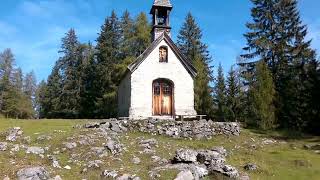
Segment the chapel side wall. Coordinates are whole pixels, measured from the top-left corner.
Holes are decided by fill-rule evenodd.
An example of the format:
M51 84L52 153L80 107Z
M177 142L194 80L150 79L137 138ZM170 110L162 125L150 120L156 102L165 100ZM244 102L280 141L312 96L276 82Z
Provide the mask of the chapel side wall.
M121 82L118 89L118 116L121 117L129 117L129 112L131 100L131 75L129 72Z
M174 84L174 97L175 113L181 115L186 114L191 115L195 115L196 113L194 109L194 88L193 79L177 57L164 40L150 53L150 54L131 75L132 95L131 100L130 117L135 118L148 117L152 117L152 85L153 81L159 78L163 78L171 80ZM159 47L163 45L168 46L168 63L159 63Z

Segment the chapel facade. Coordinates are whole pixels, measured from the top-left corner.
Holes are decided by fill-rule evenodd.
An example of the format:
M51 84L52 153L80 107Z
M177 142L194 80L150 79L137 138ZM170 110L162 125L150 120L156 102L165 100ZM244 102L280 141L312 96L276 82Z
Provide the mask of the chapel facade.
M151 44L133 63L129 65L126 74L120 84L118 91L118 117L128 117L134 119L138 119L152 117L174 117L178 115L195 115L197 114L194 108L194 79L197 74L196 70L171 39L170 13L173 7L170 0L155 0L150 12L152 16L153 27L151 32L152 40Z

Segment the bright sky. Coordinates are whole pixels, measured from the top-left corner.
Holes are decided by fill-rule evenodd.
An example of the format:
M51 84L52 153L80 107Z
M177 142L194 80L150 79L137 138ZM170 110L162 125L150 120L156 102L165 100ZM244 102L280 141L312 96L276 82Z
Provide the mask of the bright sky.
M106 16L109 16L113 8L120 17L126 8L134 17L141 11L148 13L154 0L2 0L0 8L0 52L7 48L12 48L18 66L22 67L24 72L34 70L37 76L38 80L46 79L50 73L53 65L59 56L58 52L61 43L61 39L70 28L74 27L81 42L94 42ZM208 44L211 53L214 59L214 66L221 62L226 72L232 64L234 64L237 56L242 53L242 48L245 44L245 40L242 35L247 31L245 23L251 20L250 13L251 2L248 0L171 0L174 7L171 17L171 22L173 29L173 39L176 40L177 33L181 26L187 13L192 12L203 31L203 41ZM320 0L299 0L299 7L303 22L308 25L309 30L308 39L313 39L312 46L320 51L320 18L319 14Z

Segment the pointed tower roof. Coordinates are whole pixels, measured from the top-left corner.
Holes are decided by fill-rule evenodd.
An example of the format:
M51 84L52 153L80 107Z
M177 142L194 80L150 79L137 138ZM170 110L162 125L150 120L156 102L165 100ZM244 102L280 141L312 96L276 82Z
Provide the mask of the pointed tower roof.
M170 1L171 0L154 0L153 6L159 6L168 7L172 7L172 5Z

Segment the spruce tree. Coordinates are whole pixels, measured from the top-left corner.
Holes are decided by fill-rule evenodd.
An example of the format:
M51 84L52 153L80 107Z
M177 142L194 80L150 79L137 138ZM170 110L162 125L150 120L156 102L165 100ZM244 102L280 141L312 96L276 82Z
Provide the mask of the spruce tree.
M219 121L228 121L227 117L226 119L227 113L227 109L226 104L227 106L226 97L226 89L224 76L223 71L221 64L219 64L218 70L217 81L215 85L214 92L214 101L217 108L215 114L216 119Z
M96 92L94 88L95 72L95 63L94 52L95 54L94 46L90 43L86 44L81 44L79 48L79 50L81 55L81 59L80 63L78 67L78 73L80 81L80 113L79 118L94 118L95 102Z
M274 105L275 91L272 75L265 62L260 60L257 64L254 74L254 78L249 87L249 98L250 106L249 108L251 117L248 123L249 124L253 125L265 130L274 128L276 126L275 117L275 109Z
M62 74L62 86L60 98L60 107L59 111L64 118L76 118L79 116L80 90L79 88L80 86L78 71L79 61L81 61L79 51L79 43L74 29L70 29L66 34L66 35L62 40L61 50L59 52L63 55L60 59L60 70Z
M190 63L196 67L198 74L195 80L195 86L194 90L195 96L195 107L198 114L203 114L208 115L209 119L213 117L213 111L212 88L210 85L213 81L212 68L211 63L212 65L212 60L207 49L207 47L202 41L202 33L193 16L189 12L188 14L178 36L177 44L179 48L183 53L190 61Z
M309 116L304 113L308 112L309 105L308 100L310 98L307 92L311 90L307 70L308 64L314 59L315 53L310 47L310 41L305 40L307 30L306 26L302 24L299 13L297 9L297 0L252 0L254 7L252 11L253 22L246 24L250 31L245 34L247 41L247 47L243 48L249 53L241 55L249 61L256 60L262 60L266 62L272 73L273 78L277 94L275 102L277 113L276 113L282 127L293 128L299 130L303 130L307 124ZM247 66L253 63L248 63Z
M96 103L96 108L95 113L99 119L100 118L115 117L117 113L117 93L116 95L117 86L114 81L113 76L114 69L115 64L120 63L120 44L121 34L120 23L114 11L113 10L111 16L106 18L104 25L101 27L101 31L97 40L96 52L97 60L97 64L95 68L96 73L95 84L95 88L97 92Z
M226 97L227 109L228 107L227 115L227 119L230 121L238 121L240 117L241 111L241 97L242 99L241 90L240 81L239 77L237 73L232 66L228 74L227 81Z

